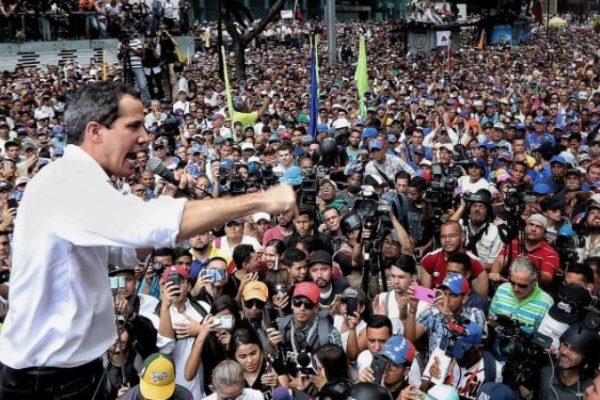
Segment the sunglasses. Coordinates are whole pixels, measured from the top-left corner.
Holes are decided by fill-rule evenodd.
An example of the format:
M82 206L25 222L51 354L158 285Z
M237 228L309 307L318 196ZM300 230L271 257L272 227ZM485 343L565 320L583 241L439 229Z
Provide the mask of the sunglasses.
M292 305L297 308L301 308L303 305L306 310L312 310L315 308L315 304L309 301L300 299L298 298L293 298L292 301Z
M255 308L259 309L263 309L265 306L265 302L261 301L257 299L252 299L248 300L245 300L244 302L244 306L249 309Z
M165 147L161 145L159 146L155 146L154 145L153 150L157 151L160 150L164 150Z
M521 289L526 289L530 287L531 286L531 282L528 284L517 283L511 280L509 280L510 283L514 288L515 286Z

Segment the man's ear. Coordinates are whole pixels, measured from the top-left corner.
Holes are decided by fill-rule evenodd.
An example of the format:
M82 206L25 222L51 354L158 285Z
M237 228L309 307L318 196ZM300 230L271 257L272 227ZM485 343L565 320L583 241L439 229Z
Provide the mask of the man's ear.
M103 128L101 124L95 121L91 121L86 125L84 133L84 141L88 141L92 143L100 143L102 140L102 134L101 130Z

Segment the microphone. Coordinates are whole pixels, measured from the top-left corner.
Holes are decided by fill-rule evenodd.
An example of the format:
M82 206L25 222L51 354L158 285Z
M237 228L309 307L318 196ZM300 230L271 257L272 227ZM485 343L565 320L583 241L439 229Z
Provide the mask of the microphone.
M183 189L179 188L179 181L175 177L172 171L168 169L167 165L158 158L156 157L149 157L146 165L146 169L154 174L159 176L176 187L178 191L182 192L188 197L194 199L197 197L195 192L192 189L188 188Z

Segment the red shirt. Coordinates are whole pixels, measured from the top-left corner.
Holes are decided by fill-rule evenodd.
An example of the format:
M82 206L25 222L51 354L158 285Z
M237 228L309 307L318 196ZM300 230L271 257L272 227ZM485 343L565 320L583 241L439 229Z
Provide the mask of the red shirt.
M425 255L421 261L421 265L432 277L433 288L443 283L446 274L447 258L442 248L440 248ZM469 251L465 252L471 259L471 279L477 278L484 270L481 261L473 254Z
M547 242L543 241L531 251L524 250L524 254L533 262L536 267L539 279L542 272L552 275L553 277L558 270L560 265L558 252L550 245ZM512 251L510 253L513 261L520 253L520 244L518 239L514 239L511 243L511 247ZM505 244L502 248L500 255L507 257L509 254L507 245Z

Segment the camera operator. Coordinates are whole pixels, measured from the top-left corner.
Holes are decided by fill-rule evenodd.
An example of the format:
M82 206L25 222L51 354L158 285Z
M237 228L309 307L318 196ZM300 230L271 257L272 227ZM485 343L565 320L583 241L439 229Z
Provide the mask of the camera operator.
M460 206L457 210L449 219L458 222L462 216L463 221L461 225L466 234L465 248L481 260L485 270L488 270L495 260L502 243L496 225L492 223L493 218L492 201L491 193L486 189L481 189L462 198Z
M146 107L150 106L151 98L148 88L148 84L146 78L142 65L143 47L141 40L139 38L139 33L131 33L128 29L124 28L122 30L122 38L118 46L117 50L123 63L123 69L125 74L131 72L135 78L140 91L143 103Z
M548 288L551 284L555 275L560 268L559 261L559 254L554 248L545 241L545 234L548 223L546 217L540 214L533 214L527 220L524 230L524 242L517 238L513 240L510 244L504 244L501 250L491 268L490 279L497 282L505 280L502 274L504 266L514 258L521 254L521 248L523 245L524 254L536 267L539 281L542 288Z
M448 337L450 333L446 321L451 320L457 320L466 319L475 323L485 332L486 324L486 318L484 313L481 309L465 306L470 289L468 281L458 273L448 273L439 288L440 289L435 300L435 305L426 310L416 317L418 300L414 295L415 291L415 286L410 287L409 310L405 325L405 337L412 342L419 340L425 333L429 333L429 344L428 349L430 354L442 344L443 339Z
M598 350L599 340L598 333L588 328L582 320L573 324L562 334L558 351L558 358L555 365L547 365L540 370L539 392L534 395L541 399L580 400L583 396L583 390L591 384L598 361Z
M442 224L440 228L440 238L442 247L427 254L422 258L420 263L422 267L420 284L425 287L430 288L440 285L445 278L447 261L449 255L456 252L465 253L471 258L472 262L471 285L485 299L488 295L488 289L489 281L488 276L479 259L464 249L465 234L459 222L455 221L447 221Z
M538 284L538 276L535 265L527 256L521 256L513 261L509 268L509 280L498 287L492 299L489 311L490 325L495 326L494 320L496 316L503 315L519 322L524 332L531 334L534 332L546 313L552 305L553 301L552 297L540 288Z

